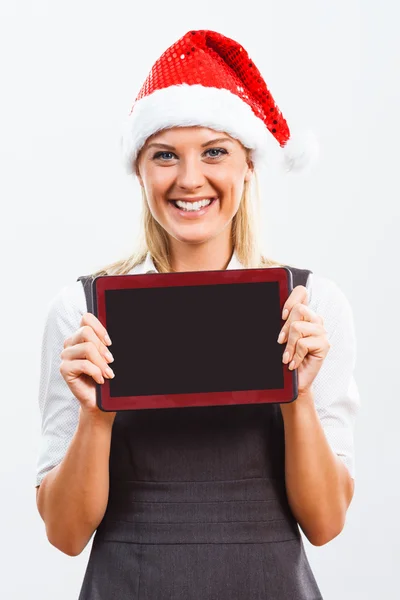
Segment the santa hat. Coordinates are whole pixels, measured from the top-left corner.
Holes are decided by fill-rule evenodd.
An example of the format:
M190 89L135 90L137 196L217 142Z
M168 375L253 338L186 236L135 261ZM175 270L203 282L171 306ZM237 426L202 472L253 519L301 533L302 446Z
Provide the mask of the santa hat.
M272 135L283 149L282 166L286 172L307 170L314 163L318 153L318 145L312 131L306 131L301 134L292 135L262 76L244 48L237 42L217 32L206 30L189 31L164 52L153 66L139 93L125 122L121 141L124 164L129 174L135 172L135 161L140 150L150 136L163 129L180 126L202 126L227 133L252 151L251 157L255 167L265 165L270 157L270 142Z

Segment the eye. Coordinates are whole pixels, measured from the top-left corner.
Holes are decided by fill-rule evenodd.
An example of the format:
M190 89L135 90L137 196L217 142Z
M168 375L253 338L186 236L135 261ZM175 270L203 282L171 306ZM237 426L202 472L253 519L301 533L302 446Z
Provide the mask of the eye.
M206 151L207 152L216 152L224 154L227 154L227 152L225 149L219 148L212 148ZM217 158L222 155L220 154L216 155L212 155L211 158Z
M173 153L168 151L161 151L159 152L158 152L153 155L153 159L156 159L161 158L162 155L168 155L166 154L173 155Z
M166 155L174 156L176 157L177 156L173 153L169 151L159 151L153 155L153 160L160 159L161 159L165 162L168 162L168 158L164 159ZM205 150L205 154L213 152L217 152L219 154L214 154L208 156L211 158L218 158L223 154L228 154L228 153L225 149L221 148L212 148L206 151Z

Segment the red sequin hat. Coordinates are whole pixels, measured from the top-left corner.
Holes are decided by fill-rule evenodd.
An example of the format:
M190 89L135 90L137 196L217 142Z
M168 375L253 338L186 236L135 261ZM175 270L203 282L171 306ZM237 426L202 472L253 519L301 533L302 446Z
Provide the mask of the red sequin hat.
M179 126L202 126L226 133L238 140L246 147L252 149L252 159L255 167L267 163L270 156L270 142L272 135L283 149L283 166L286 171L303 171L313 164L318 154L318 145L311 131L293 137L262 76L244 48L237 42L217 32L206 30L189 31L164 52L154 64L133 105L123 130L122 141L123 160L129 174L135 172L135 162L138 152L150 136L163 129Z

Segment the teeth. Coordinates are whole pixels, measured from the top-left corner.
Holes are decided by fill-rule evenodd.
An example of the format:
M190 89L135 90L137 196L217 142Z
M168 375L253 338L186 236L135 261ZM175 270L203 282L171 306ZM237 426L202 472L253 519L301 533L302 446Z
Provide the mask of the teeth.
M212 200L210 199L206 199L204 200L192 203L187 202L177 201L175 203L178 207L188 211L196 211L210 204Z

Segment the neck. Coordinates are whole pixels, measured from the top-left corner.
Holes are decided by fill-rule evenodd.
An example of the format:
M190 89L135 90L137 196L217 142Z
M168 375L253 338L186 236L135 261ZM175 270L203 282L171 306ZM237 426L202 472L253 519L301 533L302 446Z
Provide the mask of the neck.
M230 262L233 252L233 245L231 240L223 245L217 240L213 240L205 244L185 244L173 239L171 246L171 261L172 267L175 272L216 270L225 270Z

